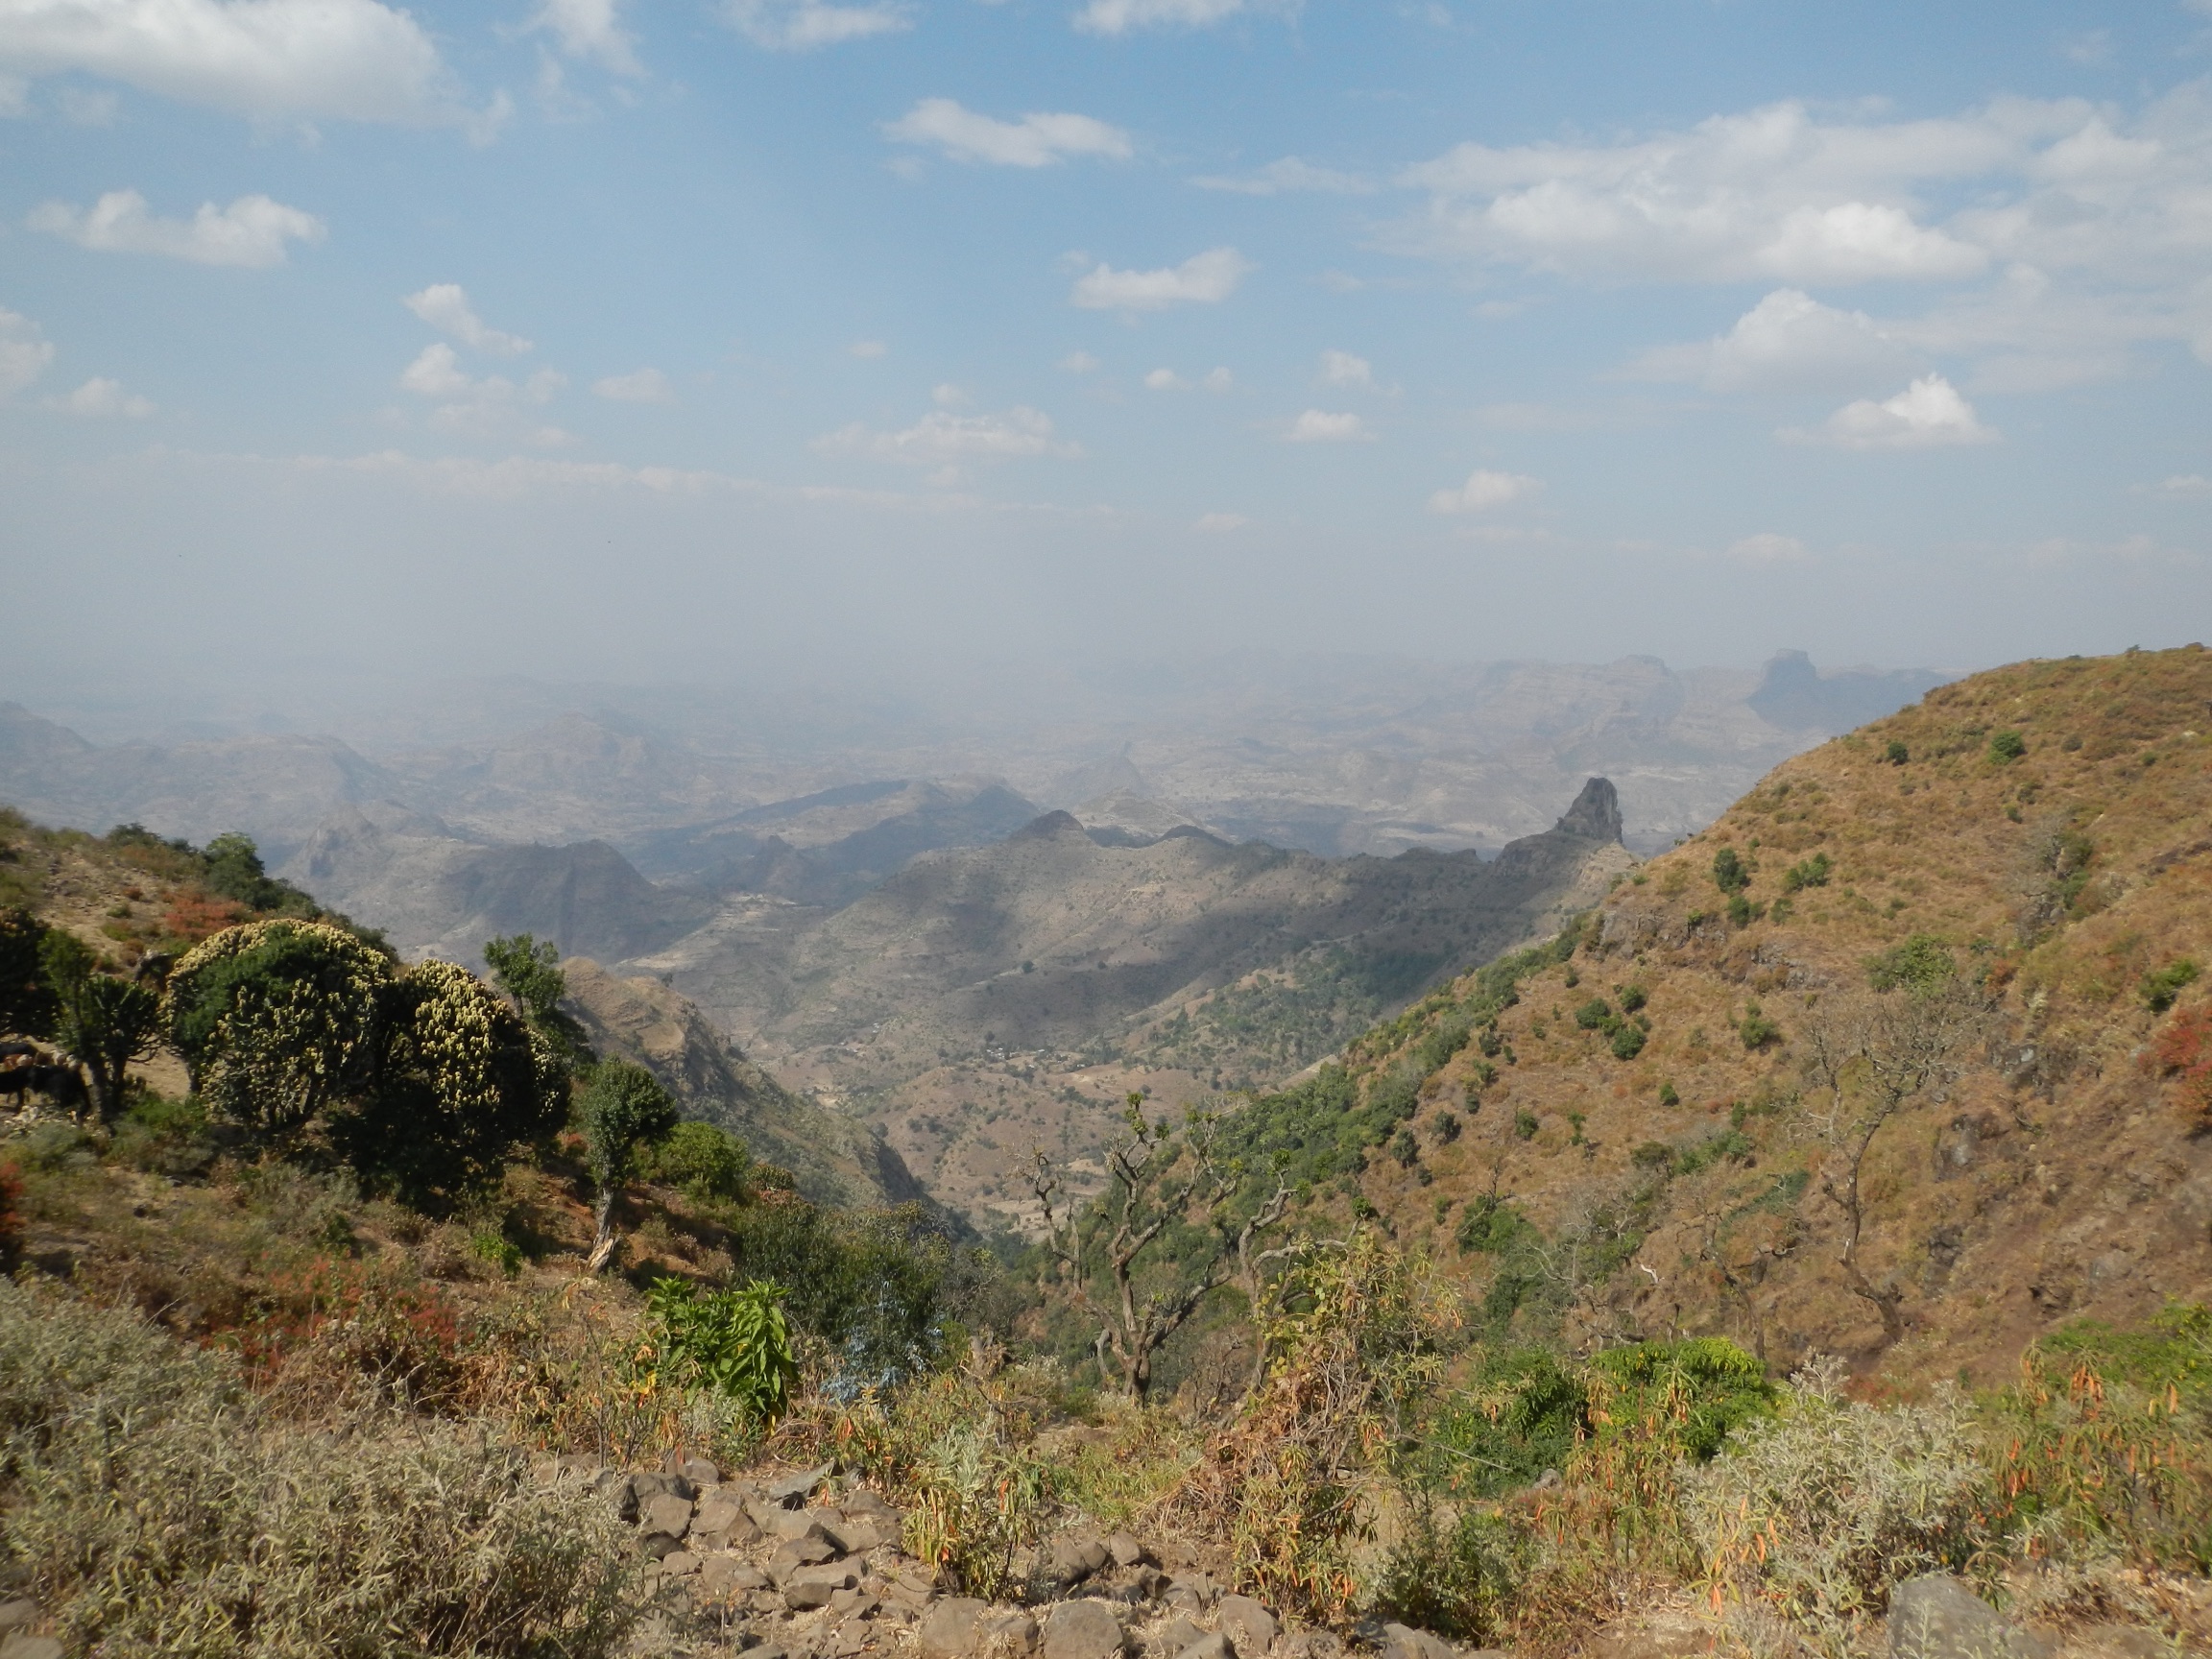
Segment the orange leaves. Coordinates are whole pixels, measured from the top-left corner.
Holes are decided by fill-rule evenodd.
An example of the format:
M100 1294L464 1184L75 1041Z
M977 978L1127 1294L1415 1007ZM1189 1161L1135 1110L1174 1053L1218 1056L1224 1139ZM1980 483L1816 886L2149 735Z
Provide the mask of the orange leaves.
M2152 1064L2168 1078L2169 1094L2194 1129L2212 1128L2212 1007L2201 1004L2175 1013L2157 1036L2152 1046Z

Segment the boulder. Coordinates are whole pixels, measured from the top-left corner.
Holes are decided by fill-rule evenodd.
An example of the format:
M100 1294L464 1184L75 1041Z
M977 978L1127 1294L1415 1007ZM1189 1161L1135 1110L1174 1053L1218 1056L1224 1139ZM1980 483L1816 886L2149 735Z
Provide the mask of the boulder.
M1078 1535L1066 1535L1054 1540L1049 1556L1049 1568L1052 1578L1063 1584L1075 1584L1107 1568L1113 1559L1105 1544L1096 1538Z
M681 1463L677 1472L695 1486L705 1486L718 1484L722 1479L722 1473L716 1464L707 1458L693 1457Z
M947 1598L938 1601L924 1619L914 1640L922 1659L970 1659L975 1650L978 1623L988 1609L983 1601L970 1598Z
M1109 1604L1098 1599L1085 1599L1061 1602L1053 1606L1045 1623L1043 1659L1119 1659L1127 1645L1127 1636L1119 1618Z
M1891 1659L2033 1659L2039 1647L1956 1577L1945 1574L1929 1574L1907 1580L1891 1589L1888 1620L1888 1649Z
M1227 1595L1220 1599L1217 1609L1219 1628L1230 1637L1238 1652L1248 1659L1256 1659L1267 1649L1279 1633L1280 1625L1274 1615L1256 1599L1239 1595ZM1405 1655L1394 1659L1428 1659L1427 1655Z
M697 1574L702 1570L703 1558L696 1554L684 1550L677 1550L662 1557L660 1564L663 1575L681 1576Z
M844 1563L803 1566L783 1580L781 1587L784 1603L795 1612L828 1605L837 1593L854 1587L857 1576L852 1567Z
M1452 1646L1431 1633L1400 1623L1391 1623L1383 1624L1381 1647L1382 1659L1458 1659Z
M690 1523L691 1532L696 1535L726 1535L744 1518L741 1508L735 1502L724 1497L714 1497L702 1502L695 1510Z
M624 1523L633 1523L637 1519L639 1503L634 1478L625 1472L611 1469L602 1471L593 1480L593 1490L607 1502L615 1517Z
M64 1648L60 1640L50 1636L35 1636L16 1632L0 1641L0 1659L64 1659Z
M768 1576L756 1565L733 1555L715 1555L705 1558L701 1571L702 1588L711 1595L723 1597L768 1588L770 1584Z
M1117 1532L1102 1540L1114 1566L1123 1569L1143 1566L1158 1567L1158 1557L1144 1545L1132 1535L1125 1532Z
M659 1561L680 1549L681 1539L664 1531L645 1530L639 1533L639 1549L642 1554L655 1561Z
M688 1499L669 1493L663 1493L644 1500L640 1506L638 1524L644 1530L664 1532L678 1539L684 1538L690 1528L693 1515L693 1504Z
M39 1604L35 1600L21 1598L0 1602L0 1636L13 1634L36 1623L40 1615Z
M838 1552L825 1540L815 1536L786 1544L775 1551L765 1564L766 1573L780 1586L785 1584L802 1570L832 1561Z
M668 1494L689 1502L696 1496L695 1489L690 1481L679 1473L665 1472L639 1472L630 1477L632 1484L641 1504L655 1495Z
M1173 1650L1179 1659L1237 1659L1233 1641L1223 1632L1203 1633L1193 1642Z
M1194 1615L1208 1611L1218 1597L1217 1587L1204 1574L1171 1576L1162 1597L1170 1608Z
M849 1516L871 1515L885 1515L896 1516L897 1512L880 1496L866 1488L854 1488L841 1497L838 1507Z
M879 1604L878 1599L862 1585L838 1590L831 1598L829 1603L830 1614L833 1620L863 1619L874 1613Z
M1179 1613L1172 1617L1154 1633L1154 1641L1161 1651L1172 1659L1207 1637L1209 1633L1187 1615Z
M825 1511L822 1527L825 1535L845 1553L861 1553L898 1541L900 1528L894 1519L874 1513L839 1515L834 1511Z

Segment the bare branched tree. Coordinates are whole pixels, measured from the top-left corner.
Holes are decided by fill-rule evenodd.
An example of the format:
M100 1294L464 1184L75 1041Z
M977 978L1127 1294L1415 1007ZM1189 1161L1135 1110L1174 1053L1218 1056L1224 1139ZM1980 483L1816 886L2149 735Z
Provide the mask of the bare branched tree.
M1904 1337L1904 1287L1890 1275L1878 1284L1866 1272L1862 1253L1867 1219L1863 1176L1869 1150L1882 1130L1914 1100L1957 1076L1969 1051L1992 1028L1993 1009L1982 989L1952 974L1932 984L1839 998L1820 1007L1805 1024L1807 1075L1826 1097L1816 1124L1834 1154L1823 1168L1819 1190L1841 1212L1845 1232L1838 1262L1850 1290L1874 1308L1882 1322L1886 1346Z
M1127 1132L1105 1151L1108 1190L1088 1205L1064 1192L1064 1182L1041 1148L1035 1152L1031 1184L1043 1209L1046 1248L1069 1299L1101 1323L1093 1346L1103 1369L1111 1353L1131 1397L1142 1405L1149 1395L1155 1354L1213 1292L1238 1278L1258 1310L1265 1264L1280 1253L1254 1249L1260 1238L1279 1223L1288 1207L1288 1188L1279 1179L1273 1194L1241 1220L1234 1212L1243 1171L1218 1160L1210 1119L1193 1112L1181 1132L1145 1121L1141 1094L1127 1100ZM1171 1228L1178 1228L1179 1258L1171 1263L1147 1255ZM1155 1265L1169 1268L1164 1283L1144 1269Z

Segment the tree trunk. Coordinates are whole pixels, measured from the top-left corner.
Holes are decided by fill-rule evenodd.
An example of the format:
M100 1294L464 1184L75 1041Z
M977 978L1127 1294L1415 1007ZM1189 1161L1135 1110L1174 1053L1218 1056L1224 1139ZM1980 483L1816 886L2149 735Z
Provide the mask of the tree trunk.
M611 1183L600 1190L595 1209L596 1231L594 1242L586 1263L588 1274L596 1274L605 1270L612 1261L619 1241L615 1221L618 1192Z

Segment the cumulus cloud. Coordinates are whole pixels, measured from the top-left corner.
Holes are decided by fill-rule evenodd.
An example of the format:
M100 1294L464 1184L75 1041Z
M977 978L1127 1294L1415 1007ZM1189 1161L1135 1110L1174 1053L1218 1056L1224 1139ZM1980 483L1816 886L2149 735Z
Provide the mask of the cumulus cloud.
M128 393L115 379L96 377L88 380L66 396L49 400L53 407L83 418L120 418L137 420L149 418L156 412L156 406L147 397Z
M1827 306L1799 290L1785 288L1767 294L1725 334L1704 342L1658 349L1638 359L1627 372L1635 378L1693 382L1719 392L1832 390L1893 378L1912 366L1913 352L1864 313Z
M461 117L447 73L430 38L408 12L370 0L8 0L0 6L0 70L28 76L78 72L115 80L165 97L253 117L329 118L386 123L421 123Z
M1194 528L1202 532L1219 534L1230 533L1243 528L1251 521L1245 515L1223 512L1214 512L1202 515L1195 522Z
M1362 195L1374 193L1374 182L1358 175L1313 166L1295 156L1286 156L1248 174L1203 176L1190 179L1190 183L1202 189L1263 197L1294 193Z
M1296 12L1296 0L1089 0L1073 19L1076 28L1085 32L1115 36L1136 29L1153 27L1203 28L1241 15L1266 12Z
M756 44L772 50L807 51L910 29L913 22L908 8L896 0L865 4L829 4L822 0L725 0L724 14L734 29Z
M435 402L428 421L434 430L454 435L480 438L508 438L523 432L529 441L549 447L575 442L571 436L556 427L531 427L536 417L529 412L551 401L567 384L565 376L550 369L539 371L519 386L500 375L473 377L462 370L452 347L440 342L425 348L398 376L401 389Z
M552 34L565 53L572 58L596 61L611 72L634 77L644 73L635 55L634 42L619 21L619 0L543 0L528 28Z
M1318 379L1325 385L1373 390L1376 385L1370 362L1352 353L1333 349L1321 352Z
M1786 438L1860 449L1907 449L1978 445L1995 441L2000 434L1982 424L1968 401L1944 376L1933 374L1913 380L1907 390L1886 400L1860 399L1838 410L1817 432L1786 431Z
M1174 267L1149 271L1117 271L1102 262L1075 282L1070 301L1080 308L1110 310L1158 310L1181 303L1215 303L1228 299L1255 267L1231 246L1206 251Z
M1309 408L1298 416L1286 434L1286 441L1293 443L1372 442L1373 436L1365 427L1361 417L1355 413L1332 413Z
M1070 373L1090 373L1101 367L1100 360L1089 352L1079 349L1070 353L1060 361L1058 367Z
M1174 371L1163 367L1147 373L1143 378L1143 384L1149 389L1157 391L1169 391L1187 389L1189 383L1182 379Z
M1208 392L1219 395L1225 394L1234 389L1235 380L1231 371L1223 365L1211 370L1199 382Z
M1051 419L1032 408L1017 407L1003 414L960 415L941 406L905 429L884 433L856 422L816 441L816 448L829 453L856 453L886 462L940 468L970 462L1046 457L1074 458L1083 454L1080 445L1057 438Z
M28 227L97 251L158 254L205 265L266 268L285 263L289 242L320 243L327 232L321 218L260 195L241 197L223 209L204 202L189 221L156 217L139 192L128 189L103 194L88 211L60 202L43 204L28 216Z
M597 397L615 401L640 403L663 403L673 401L673 390L666 376L659 369L643 368L629 373L604 377L592 383L592 391Z
M51 343L45 341L36 325L25 317L0 306L0 397L10 397L36 382L51 363L56 351Z
M1477 513L1506 505L1532 495L1542 490L1543 484L1534 477L1497 470L1476 469L1461 486L1436 492L1430 498L1431 511L1445 515Z
M950 98L930 98L920 101L904 117L884 127L885 133L896 141L935 148L953 160L1029 168L1053 165L1071 156L1127 159L1134 152L1126 132L1089 116L1071 113L1032 112L1009 122L969 110Z
M1806 544L1798 539L1766 531L1740 539L1725 549L1725 556L1740 563L1757 565L1809 562L1812 556Z
M494 355L522 355L534 349L530 340L487 326L475 313L462 285L443 282L403 298L402 303L422 322L477 351Z
M2200 500L2212 498L2212 480L2200 474L2173 474L2154 487L2154 493L2170 499L2182 500Z

